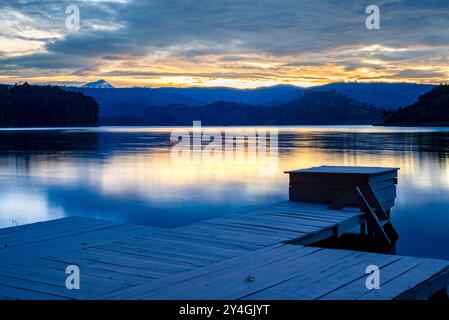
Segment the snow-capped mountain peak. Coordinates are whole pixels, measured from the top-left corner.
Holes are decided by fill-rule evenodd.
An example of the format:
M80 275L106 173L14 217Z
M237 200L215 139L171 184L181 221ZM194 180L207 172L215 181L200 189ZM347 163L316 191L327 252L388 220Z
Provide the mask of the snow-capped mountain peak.
M87 88L114 88L114 86L109 83L105 80L102 79L97 81L84 84L82 87Z

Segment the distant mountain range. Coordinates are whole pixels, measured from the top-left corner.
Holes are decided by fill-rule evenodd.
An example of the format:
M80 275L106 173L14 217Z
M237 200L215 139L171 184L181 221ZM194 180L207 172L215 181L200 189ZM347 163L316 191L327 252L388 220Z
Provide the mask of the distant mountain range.
M425 125L436 126L449 126L449 85L441 85L436 87L432 90L420 96L416 102L404 108L400 108L391 114L385 121L384 125L395 125L410 126L414 125L419 126Z
M370 104L380 108L391 109L396 109L400 107L404 107L413 103L417 100L419 96L433 89L435 85L408 83L332 83L326 85L312 88L309 90L324 91L328 91L335 90L353 99Z
M207 104L202 102L181 94L176 91L169 88L154 89L150 88L120 88L110 89L82 87L64 87L66 90L80 92L92 97L100 104L100 117L123 116L139 116L149 108L166 106L174 104L181 104L191 106L201 106Z
M335 90L353 99L381 108L393 109L406 106L416 101L419 96L432 89L432 85L402 83L336 83L310 88L305 88L287 85L283 85L250 89L238 89L221 87L207 88L201 88L197 87L189 88L166 87L162 88L115 88L105 80L94 81L81 87L63 87L69 90L82 92L89 96L94 97L101 107L100 117L123 116L139 116L149 108L173 105L184 105L194 107L201 107L219 101L258 106L278 106L294 100L307 91L316 91L327 92Z
M180 104L148 108L139 116L128 115L111 117L104 117L99 124L109 125L191 125L193 120L201 120L204 125L289 125L312 124L371 124L382 120L383 111L365 103L361 103L342 94L333 91L329 92L305 91L301 96L287 103L273 106L257 106L226 101L217 101L203 106L195 107Z
M431 85L400 83L335 83L313 88L307 88L285 85L252 89L214 88L138 88L116 88L104 79L86 84L81 87L60 87L67 91L81 92L86 96L92 96L100 106L99 123L106 125L178 125L191 124L192 120L202 120L206 125L265 124L362 124L383 123L383 116L393 114L386 120L386 124L401 123L416 123L421 118L417 114L423 115L422 122L446 121L445 115L447 102L441 92L446 92L445 86L435 88L442 96L434 99L434 93L426 93L436 87ZM37 104L30 101L29 106ZM9 84L6 88L13 88ZM419 101L414 103L419 97ZM393 113L399 107L398 111Z

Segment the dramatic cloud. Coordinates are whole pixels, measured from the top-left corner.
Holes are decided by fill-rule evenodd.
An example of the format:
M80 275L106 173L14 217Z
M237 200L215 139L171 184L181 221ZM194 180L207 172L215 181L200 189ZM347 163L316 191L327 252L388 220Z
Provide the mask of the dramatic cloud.
M145 0L23 1L2 1L0 8L0 81L9 82L28 80L32 82L78 82L81 76L86 82L103 77L117 85L226 85L242 87L288 83L303 85L318 84L331 81L416 81L435 82L446 81L449 77L449 2L438 1L388 0L369 1L305 0L206 0ZM366 8L370 3L380 6L381 30L367 30L365 26ZM80 29L74 32L66 29L66 6L74 4L80 8Z

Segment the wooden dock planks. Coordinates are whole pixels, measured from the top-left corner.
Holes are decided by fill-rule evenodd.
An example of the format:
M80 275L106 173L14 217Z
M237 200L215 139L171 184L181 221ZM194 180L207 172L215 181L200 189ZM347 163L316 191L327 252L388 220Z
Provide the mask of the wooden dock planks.
M6 246L0 250L3 266L0 270L0 294L6 287L11 298L24 297L23 291L29 288L45 297L50 294L57 298L94 299L105 294L105 290L111 293L126 288L230 259L246 253L290 240L300 238L326 230L335 228L343 222L362 215L358 209L330 210L324 205L297 204L286 201L271 205L263 206L247 212L234 214L170 230L162 230L155 228L110 222L101 220L73 217L46 222L0 230L0 238ZM64 288L65 267L71 264L77 264L85 275L84 281L90 281L83 295L75 291L69 291ZM26 272L31 264L37 266L34 272ZM13 287L17 289L17 297L12 294ZM99 283L96 287L94 279L98 279ZM59 276L51 277L52 272ZM104 286L105 281L110 283Z
M305 299L309 300L320 299L392 299L399 298L401 294L418 286L433 275L449 269L449 262L439 260L415 258L340 250L326 249L293 245L277 245L218 263L175 275L147 285L137 286L117 293L107 298L118 299L180 299L185 300L208 299L270 299ZM372 264L379 266L383 278L381 288L377 290L368 290L365 285L366 275L365 268ZM431 280L444 285L439 278ZM248 276L253 277L253 281L246 281Z
M131 236L146 235L154 233L158 228L122 223L118 223L102 220L79 217L69 217L67 218L59 219L27 225L8 228L0 229L0 258L3 263L9 263L23 259L27 260L32 257L39 257L44 255L89 247L89 246Z
M173 229L162 229L84 218L74 217L0 230L0 260L0 297L7 299L188 299L389 299L401 297L425 297L447 283L449 262L328 249L287 244L291 242L305 243L340 234L365 221L364 213L354 208L339 210L328 209L326 205L286 201ZM367 292L363 285L365 267L371 263L377 263L385 273L385 291ZM70 263L80 266L82 281L82 290L66 290L65 285L65 269ZM255 282L244 281L249 274L255 277Z

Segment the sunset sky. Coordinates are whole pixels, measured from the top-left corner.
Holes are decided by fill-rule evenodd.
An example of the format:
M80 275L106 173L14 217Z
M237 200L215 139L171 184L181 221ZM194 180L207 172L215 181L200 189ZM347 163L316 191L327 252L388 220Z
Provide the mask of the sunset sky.
M0 0L0 83L13 83L22 82L76 85L104 78L116 86L227 86L245 88L282 84L308 86L339 81L372 81L437 83L449 80L449 1L420 1L376 0L364 1L242 0L161 0L155 1L119 0L50 1L46 0ZM365 27L366 7L372 3L380 8L380 30L369 30ZM66 28L66 8L70 5L78 5L80 12L80 29L76 31Z

